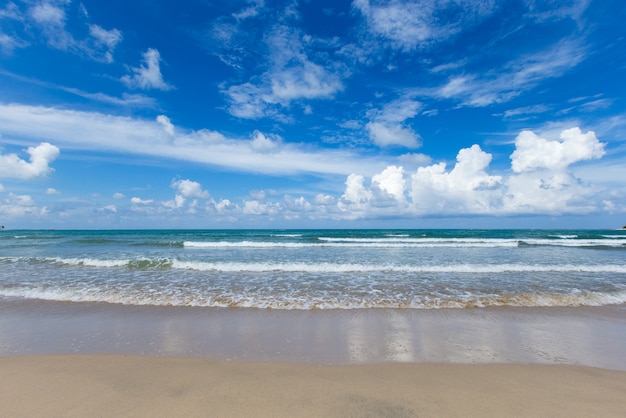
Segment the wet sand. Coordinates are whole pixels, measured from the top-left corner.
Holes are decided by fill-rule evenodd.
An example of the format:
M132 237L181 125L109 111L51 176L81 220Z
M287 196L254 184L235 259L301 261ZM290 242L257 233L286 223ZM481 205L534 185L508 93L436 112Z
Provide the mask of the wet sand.
M504 308L412 311L408 310L292 311L124 306L105 304L65 303L0 299L0 404L7 417L95 416L323 416L360 417L499 416L603 417L622 416L626 406L626 307L522 309Z
M237 360L261 362L282 362L324 365L368 364L387 362L560 364L581 365L626 371L626 306L571 308L495 308L420 310L393 310L381 309L292 311L249 309L128 306L99 303L50 302L14 299L0 301L0 357L39 354L115 354L210 358L218 360Z

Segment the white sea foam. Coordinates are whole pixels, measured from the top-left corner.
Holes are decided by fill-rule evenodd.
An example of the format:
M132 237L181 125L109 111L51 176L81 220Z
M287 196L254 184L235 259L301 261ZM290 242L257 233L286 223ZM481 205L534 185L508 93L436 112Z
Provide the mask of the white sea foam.
M520 245L551 246L584 247L602 246L613 247L626 247L626 237L599 239L575 239L571 238L539 239L455 238L416 238L402 237L368 238L319 237L317 242L283 242L261 241L184 241L183 246L189 248L217 249L224 248L260 248L264 249L279 248L335 247L374 248L483 248L516 247Z
M104 259L82 258L62 258L58 257L38 259L11 257L0 257L0 262L10 262L26 261L45 262L78 267L118 268L157 269L168 268L201 271L234 272L289 272L312 273L357 273L380 272L415 273L498 273L548 272L573 273L577 272L586 273L626 273L626 264L516 264L512 263L496 264L473 264L469 263L444 265L438 264L380 264L312 262L277 262L273 261L261 262L214 262L194 260L186 260L162 258L146 259Z
M189 241L184 241L183 246L191 248L301 248L311 246L311 244L304 243L284 242L252 241L240 241L236 242L224 241L209 241L205 242Z
M271 309L303 310L322 309L356 309L379 308L410 309L478 308L499 306L522 307L561 307L602 306L626 303L626 291L611 293L596 292L556 294L539 294L531 293L492 295L479 295L465 294L442 297L435 295L427 295L417 298L408 299L388 297L390 295L382 295L378 297L366 297L350 295L329 296L323 294L300 297L289 294L284 295L243 292L235 294L227 292L221 293L184 292L167 290L160 292L152 292L108 290L92 288L13 288L0 290L0 297L13 297L57 301L82 302L101 302L132 305L173 306L229 307Z
M296 262L288 263L265 262L261 263L241 262L209 262L172 260L172 268L205 271L240 272L301 272L310 273L391 272L414 273L495 273L518 272L593 272L626 273L626 265L574 265L570 264L562 265L553 264L549 265L491 264L466 264L444 265L394 265L372 264L334 263L300 263Z
M103 267L122 267L128 265L129 260L117 260L113 259L113 260L86 258L66 258L55 257L43 259L46 261L49 261L61 264L76 266Z
M298 248L319 247L386 248L413 248L444 247L514 247L518 246L518 240L430 240L406 238L368 239L350 239L328 238L318 238L321 242L316 243L294 242L243 241L238 242L220 241L201 242L191 241L186 241L183 243L184 247L212 249L227 248Z

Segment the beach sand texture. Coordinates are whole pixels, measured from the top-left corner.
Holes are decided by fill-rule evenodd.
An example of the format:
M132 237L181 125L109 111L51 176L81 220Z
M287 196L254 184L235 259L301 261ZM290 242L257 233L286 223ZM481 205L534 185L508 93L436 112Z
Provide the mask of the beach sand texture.
M61 355L57 356L29 356L0 358L0 404L5 417L230 417L540 417L623 417L626 410L626 372L574 366L485 364L481 365L395 363L348 366L319 366L278 363L257 363L214 361L209 359L110 355Z

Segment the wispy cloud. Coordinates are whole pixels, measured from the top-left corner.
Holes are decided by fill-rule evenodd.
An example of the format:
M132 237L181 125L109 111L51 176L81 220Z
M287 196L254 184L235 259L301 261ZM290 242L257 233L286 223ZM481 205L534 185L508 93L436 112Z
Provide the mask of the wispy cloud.
M248 0L248 6L237 12L232 15L235 19L240 20L244 20L253 17L257 16L264 7L265 5L265 0Z
M420 89L418 93L441 99L451 99L465 106L482 107L497 103L506 102L536 87L544 80L560 76L583 61L586 57L586 49L579 41L571 40L563 40L548 48L533 54L526 55L508 62L497 70L492 70L485 73L465 74L451 77L446 84L434 89Z
M102 113L65 110L48 107L8 104L0 104L0 125L2 135L31 140L37 138L71 149L111 151L193 162L247 172L274 174L296 173L345 174L356 170L369 173L384 165L383 160L359 156L347 151L302 149L296 144L280 143L270 135L261 140L259 131L250 138L229 138L216 131L206 130L189 131L175 129L170 120L164 127L164 117L154 121L107 115ZM268 146L270 140L273 146Z
M363 0L353 0L353 7L363 15L370 33L387 41L391 47L406 51L430 46L444 41L491 14L495 7L495 0L476 0L463 2L452 0L443 1L435 0L416 1L408 0L394 0L386 2Z
M84 11L77 16L73 15L68 16L68 12L71 1L63 0L38 0L30 2L25 2L25 9L21 9L16 3L10 2L4 9L0 9L0 20L12 19L14 32L20 32L21 36L15 33L11 34L0 32L0 48L6 52L11 53L14 49L26 47L32 43L37 43L38 37L42 36L49 47L60 50L86 56L93 60L109 63L114 61L113 54L117 46L122 40L122 32L117 29L106 29L99 25L90 23L84 5L79 8ZM77 38L67 29L68 23L82 25L88 30L88 36Z
M29 84L43 87L47 89L62 91L92 101L118 106L128 107L149 108L157 108L156 102L153 98L140 94L134 94L124 93L119 97L100 92L90 92L71 87L64 86L39 80L34 78L27 77L0 69L0 75L8 77L14 80Z
M266 44L269 50L269 57L270 67L266 72L246 83L230 86L223 91L229 102L229 110L232 115L243 118L257 118L277 115L280 108L288 107L292 102L307 99L325 99L330 98L343 89L343 84L339 75L334 71L326 69L323 65L313 62L308 56L304 47L301 33L297 30L284 25L276 25L266 39Z

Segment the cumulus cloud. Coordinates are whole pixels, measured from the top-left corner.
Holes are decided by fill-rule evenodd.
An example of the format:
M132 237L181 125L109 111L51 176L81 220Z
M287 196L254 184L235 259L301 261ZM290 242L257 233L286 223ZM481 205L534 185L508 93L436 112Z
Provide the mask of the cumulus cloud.
M373 176L372 179L372 184L378 187L382 191L386 192L399 202L405 201L404 191L405 193L405 188L404 171L402 167L390 166L380 173Z
M520 132L515 142L516 147L511 156L511 172L507 175L497 175L487 172L493 156L476 145L460 150L457 156L455 165L449 170L444 162L420 167L412 174L406 173L402 167L390 166L372 177L368 186L364 176L352 173L347 177L345 190L336 207L348 218L375 216L392 213L407 216L438 214L490 214L583 213L598 209L590 198L599 191L574 176L570 169L571 165L581 161L601 158L604 153L604 144L600 143L593 132L583 133L578 127L561 131L560 140L549 140L529 131Z
M186 179L184 180L179 180L173 181L171 187L177 190L179 194L186 198L199 198L206 199L210 196L208 191L202 190L202 187L200 183Z
M560 140L549 140L540 137L532 131L523 131L517 137L515 143L516 149L511 156L512 168L515 173L539 169L561 170L574 163L581 161L600 158L604 155L604 144L599 141L593 131L583 134L579 127L561 131Z
M210 195L208 191L203 190L201 184L197 182L187 179L182 180L173 180L171 184L171 188L175 189L177 192L173 200L163 202L163 206L173 209L177 209L182 208L189 199L192 199L188 206L191 211L195 211L199 199L205 200L210 199ZM140 203L138 201L133 203Z
M46 175L54 170L49 166L61 153L57 147L46 142L44 142L35 147L29 147L25 152L30 155L29 162L20 158L15 154L0 155L0 178L14 178L27 180L37 177Z
M174 87L165 81L161 72L160 65L161 58L158 50L150 47L142 56L142 62L140 66L131 68L132 75L126 75L121 78L122 82L130 88L142 89L146 90L151 89L155 89L167 91L173 89Z
M596 192L595 188L586 185L571 173L568 166L583 161L600 158L605 154L604 143L600 142L593 131L583 133L579 127L562 130L558 140L550 140L539 136L531 131L523 131L517 137L515 143L516 149L511 155L511 168L515 175L510 176L507 182L507 193L504 199L504 209L510 212L539 212L543 211L558 212L565 208L583 212L595 209L588 198Z
M441 211L445 212L464 211L471 213L487 213L497 208L497 200L501 192L499 187L503 179L499 176L492 176L485 171L492 158L490 154L486 153L477 145L473 145L472 147L460 150L457 156L456 163L451 171L446 171L446 164L442 163L420 168L411 176L412 184L411 196L414 205L419 212Z
M422 106L420 102L410 99L399 99L385 105L383 109L377 110L372 110L367 113L372 121L366 124L366 128L372 141L377 145L383 147L397 145L404 146L410 148L416 148L420 146L420 137L405 121L416 116Z

